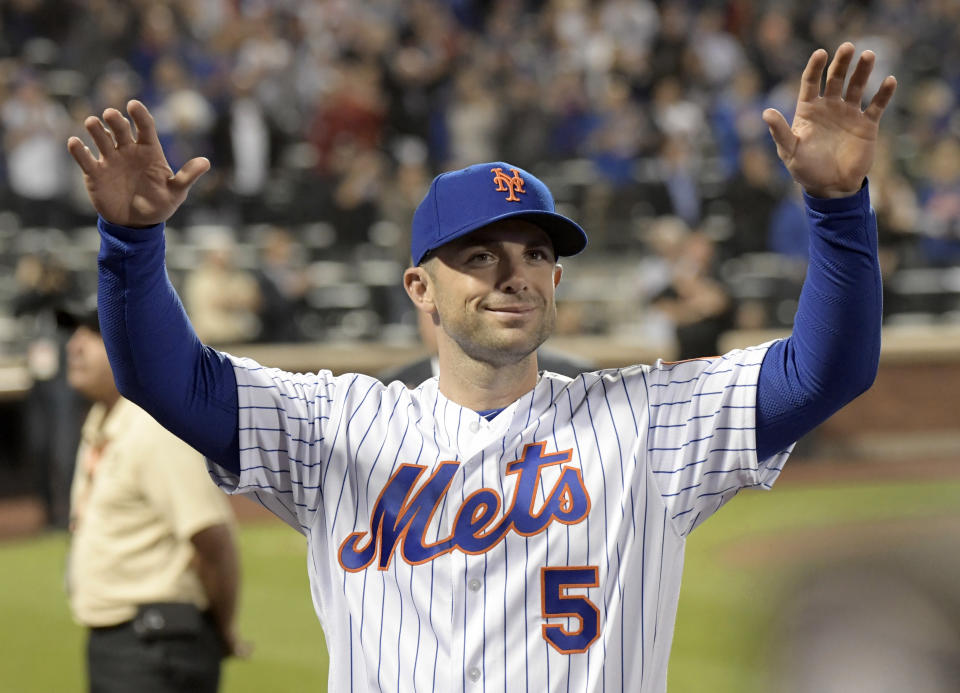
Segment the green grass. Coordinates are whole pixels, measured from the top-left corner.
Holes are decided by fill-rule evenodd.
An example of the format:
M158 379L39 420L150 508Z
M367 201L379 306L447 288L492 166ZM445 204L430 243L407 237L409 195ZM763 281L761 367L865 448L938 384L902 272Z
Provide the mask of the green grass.
M805 486L785 484L771 492L745 491L693 533L688 541L668 687L671 693L699 692L764 693L772 689L766 662L774 644L771 640L773 625L786 592L799 577L843 556L827 538L839 528L853 529L856 537L872 539L868 544L848 547L860 554L886 550L884 533L895 525L924 518L960 517L960 481L947 482L846 484ZM766 548L782 548L792 537L805 538L796 556L763 556ZM743 560L744 551L752 548L761 553L752 560Z
M247 661L230 660L224 670L223 693L259 693L280 689L291 693L326 690L327 658L322 632L312 607L307 577L305 539L278 521L243 525L239 536L244 580L238 627L243 637L254 644L253 656ZM0 692L5 693L80 693L84 691L84 631L71 621L63 588L64 561L68 543L66 535L58 533L35 539L0 544Z
M797 571L819 561L815 545L793 559L753 557L743 561L744 551L778 547L800 532L813 531L824 537L838 527L960 514L960 481L928 483L883 483L812 486L784 485L770 493L744 492L694 533L689 541L670 672L670 693L710 691L714 693L758 693L769 689L766 665L771 627L781 595ZM307 581L305 543L300 535L276 521L243 525L240 534L244 576L240 621L241 633L255 644L254 656L248 661L230 661L225 670L223 693L260 693L271 690L319 692L325 690L327 662L321 630L314 614ZM69 619L62 580L67 540L61 533L0 545L0 689L5 693L70 693L83 691L83 631Z

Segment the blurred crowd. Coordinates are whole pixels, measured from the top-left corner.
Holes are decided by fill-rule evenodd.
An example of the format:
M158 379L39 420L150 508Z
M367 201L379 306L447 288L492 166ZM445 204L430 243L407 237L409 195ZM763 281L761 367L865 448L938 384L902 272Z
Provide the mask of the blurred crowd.
M436 172L481 161L505 159L540 175L555 191L559 206L587 228L592 246L561 286L561 331L604 333L626 330L637 338L676 340L682 356L704 352L725 329L790 326L806 258L806 226L799 193L780 164L759 113L772 105L791 118L800 73L811 50L849 40L879 56L868 95L886 74L896 74L901 86L882 124L883 141L871 175L871 195L880 226L888 321L938 322L960 320L960 4L950 0L667 1L607 0L5 0L0 9L0 348L17 350L36 328L36 316L62 295L93 290L97 241L91 211L63 142L71 134L82 135L82 118L137 97L154 112L162 142L174 170L192 156L206 155L214 165L170 224L168 265L203 338L215 343L333 338L385 339L415 335L413 316L399 287L411 214Z

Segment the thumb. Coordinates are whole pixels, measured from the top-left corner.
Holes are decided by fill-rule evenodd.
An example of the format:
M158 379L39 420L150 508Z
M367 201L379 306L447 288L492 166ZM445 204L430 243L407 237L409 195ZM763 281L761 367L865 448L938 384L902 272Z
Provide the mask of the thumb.
M767 124L772 137L778 149L778 153L782 159L786 158L792 155L796 147L797 139L783 115L776 109L768 108L763 111L762 116L763 121Z
M171 180L172 186L180 190L187 190L205 173L211 168L210 161L204 157L197 157L187 161Z

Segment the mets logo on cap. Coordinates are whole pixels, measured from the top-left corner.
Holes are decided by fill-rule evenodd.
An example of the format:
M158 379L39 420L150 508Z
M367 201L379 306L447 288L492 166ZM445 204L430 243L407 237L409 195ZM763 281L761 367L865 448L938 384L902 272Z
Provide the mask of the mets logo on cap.
M501 192L507 192L508 194L505 200L520 202L520 198L516 197L516 193L525 194L524 181L520 174L519 170L515 168L510 169L513 173L512 177L507 175L501 167L495 167L490 170L494 173L493 181L496 185L496 191Z

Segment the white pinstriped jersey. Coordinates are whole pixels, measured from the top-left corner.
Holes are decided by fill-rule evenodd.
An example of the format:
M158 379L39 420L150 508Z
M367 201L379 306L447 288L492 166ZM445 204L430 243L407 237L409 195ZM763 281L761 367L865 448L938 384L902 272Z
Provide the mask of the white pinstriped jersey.
M758 465L755 449L755 399L759 367L768 344L714 358L586 373L574 379L544 372L535 388L489 421L443 397L434 378L414 390L355 374L291 374L234 358L239 391L241 472L238 477L209 462L211 474L227 492L250 494L307 537L311 595L330 650L330 691L663 691L680 587L685 535L744 487L770 487L790 451L784 451Z

